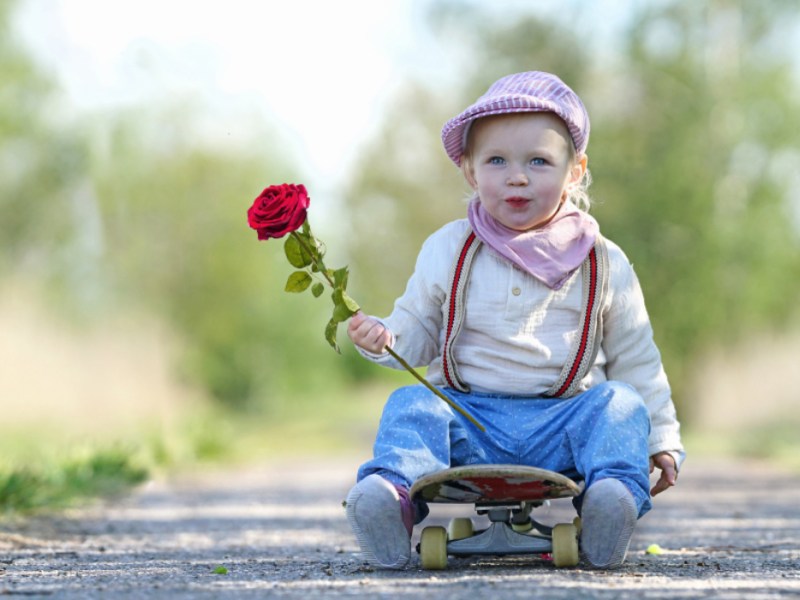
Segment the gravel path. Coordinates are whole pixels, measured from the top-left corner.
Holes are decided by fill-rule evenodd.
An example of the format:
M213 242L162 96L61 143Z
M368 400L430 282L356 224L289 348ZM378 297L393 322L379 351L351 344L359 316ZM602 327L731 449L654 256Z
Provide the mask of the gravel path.
M0 595L52 598L254 598L315 597L418 598L434 594L450 598L622 598L733 598L737 599L800 598L800 477L752 463L689 461L684 469L679 486L656 499L656 508L639 523L626 566L614 572L554 568L538 558L508 558L452 559L446 572L420 571L417 561L401 572L376 571L361 562L340 506L359 460L337 459L275 464L249 470L180 478L176 481L150 483L126 499L54 516L0 524ZM560 501L538 511L545 523L572 519L571 505ZM453 507L435 506L429 522L445 521L453 512ZM664 554L650 556L643 551L651 544L660 544ZM216 567L226 567L227 573L215 573Z

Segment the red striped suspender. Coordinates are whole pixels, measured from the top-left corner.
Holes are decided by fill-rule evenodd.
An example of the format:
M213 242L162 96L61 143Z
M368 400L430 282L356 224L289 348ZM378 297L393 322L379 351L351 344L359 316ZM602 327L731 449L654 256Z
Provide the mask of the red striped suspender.
M469 390L468 386L459 378L452 355L452 346L463 322L463 314L464 292L469 276L473 258L481 243L473 231L469 230L460 251L452 273L449 298L446 317L446 325L445 340L443 350L442 366L443 374L448 385L453 388L465 392Z
M597 262L596 249L593 247L588 256L590 277L589 275L589 293L582 319L582 328L577 352L567 376L564 382L552 396L555 397L560 397L568 390L575 380L583 361L589 341L589 336L594 333L591 329L593 324L590 316L593 310L597 294L596 283L597 285Z
M602 306L607 288L608 273L607 256L604 240L600 236L582 265L583 281L583 306L579 328L580 334L575 340L568 359L557 380L544 396L550 397L568 397L574 394L594 362L600 343ZM447 385L462 392L469 392L469 387L459 376L453 356L453 347L463 324L465 295L473 260L481 244L473 231L468 229L452 271L445 320L446 325L442 359L442 371Z

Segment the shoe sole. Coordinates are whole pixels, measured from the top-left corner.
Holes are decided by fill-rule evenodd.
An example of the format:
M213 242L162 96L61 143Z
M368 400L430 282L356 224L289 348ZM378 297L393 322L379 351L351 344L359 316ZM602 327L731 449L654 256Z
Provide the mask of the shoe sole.
M588 554L584 552L583 556L592 567L600 569L614 569L619 567L624 563L630 544L637 520L637 512L635 503L629 491L625 489L623 494L617 497L623 517L623 522L618 534L616 543L608 559L604 561L593 561ZM602 514L590 514L584 509L582 520L585 533L587 522L596 521L605 520L606 516ZM621 486L625 486L621 482L617 482ZM586 500L584 505L586 509Z
M410 561L410 540L402 520L398 515L397 524L392 524L390 519L383 522L383 528L388 530L384 532L388 539L404 539L408 540L406 547L399 550L397 560L390 562L380 560L377 556L373 541L376 535L368 533L359 521L358 512L358 506L367 491L373 491L377 494L377 486L387 493L391 493L384 485L383 481L370 480L371 477L381 478L377 475L372 475L363 480L350 491L346 500L346 515L349 523L355 535L363 556L372 565L390 569L401 569Z

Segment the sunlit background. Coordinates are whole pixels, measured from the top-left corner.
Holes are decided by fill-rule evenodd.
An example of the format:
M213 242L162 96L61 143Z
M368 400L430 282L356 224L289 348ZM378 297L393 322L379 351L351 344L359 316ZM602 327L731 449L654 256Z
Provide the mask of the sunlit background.
M265 185L286 182L305 182L312 196L310 223L327 245L329 265L351 268L350 290L367 312L386 315L405 285L420 243L442 223L464 215L465 184L440 147L439 128L500 76L534 68L556 72L583 97L593 121L589 149L595 213L605 234L627 250L641 281L691 450L761 456L797 463L800 393L792 378L800 351L800 140L800 22L794 2L726 0L476 2L439 0L245 2L50 0L0 0L0 402L0 499L5 475L79 452L90 457L109 450L148 469L331 451L361 453L368 447L386 392L408 382L407 374L385 372L358 359L343 337L343 355L332 353L322 334L331 309L327 299L282 292L290 268L279 241L258 242L246 223L245 209Z

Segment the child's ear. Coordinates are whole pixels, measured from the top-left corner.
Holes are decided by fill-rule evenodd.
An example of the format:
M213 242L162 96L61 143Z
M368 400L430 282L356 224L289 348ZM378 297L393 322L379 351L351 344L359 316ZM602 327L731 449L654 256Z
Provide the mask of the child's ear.
M586 172L588 163L588 156L584 154L584 155L577 159L572 167L570 174L570 183L575 183L580 182Z

